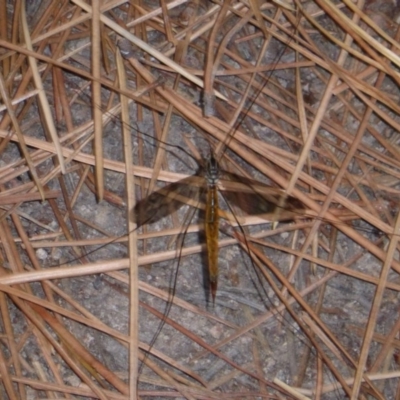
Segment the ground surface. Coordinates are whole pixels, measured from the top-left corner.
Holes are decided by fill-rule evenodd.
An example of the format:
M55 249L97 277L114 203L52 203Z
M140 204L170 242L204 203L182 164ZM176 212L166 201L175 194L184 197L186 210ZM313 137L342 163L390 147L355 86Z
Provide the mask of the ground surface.
M34 168L14 138L0 149L0 180L4 197L29 193L41 183L46 191L57 191L57 199L43 202L10 199L2 205L4 212L0 234L3 250L1 286L2 341L7 368L1 369L4 398L52 398L70 393L72 398L132 398L136 381L140 398L299 398L299 392L308 398L339 399L352 392L355 398L397 398L398 273L395 222L398 211L398 93L395 68L387 68L380 78L371 51L382 53L372 38L389 47L374 23L394 37L398 25L391 19L396 7L377 13L370 4L362 10L374 20L358 23L368 35L361 44L349 23L344 27L320 11L314 2L305 2L300 23L292 12L269 3L256 10L238 2L219 12L217 4L202 3L190 14L193 4L173 5L168 13L152 15L158 4L143 4L143 8L103 4L102 14L118 24L122 32L106 20L101 21L101 92L97 96L89 78L93 72L92 15L69 2L29 3L27 13L39 74L50 107L48 116L38 98L21 37L13 42L10 37L20 12L11 1L5 14L10 27L8 43L18 43L18 51L3 44L2 70L9 96L18 104L15 110ZM220 226L219 282L215 303L210 298L203 224L202 198L193 185L167 185L199 172L212 150L227 175L221 174L220 189L229 188L241 198L220 195L221 209L235 214L242 227L233 229L225 219ZM126 186L123 127L129 132L136 183L135 196L145 215L167 210L165 217L139 227L134 260L139 266L139 314L131 306L135 294L128 274L136 267L128 262L127 232L134 212L130 210ZM124 53L127 93L133 101L127 108L129 120L121 116L117 62L118 48ZM48 139L49 119L54 121L65 159L74 149L76 153L66 163L66 174L60 174L53 139ZM153 192L167 186L168 193L188 197L201 211L185 205L178 209L170 197L149 195L150 178L154 180ZM271 196L281 205L278 191L290 187L295 200L269 210L268 217L245 217L263 212ZM93 158L93 123L99 111L103 120L101 157ZM333 37L344 42L346 33L354 35L353 54L342 61ZM226 99L216 100L213 115L203 116L208 84ZM104 162L104 199L99 202L92 165ZM137 26L129 29L152 49L120 42L128 24ZM17 126L9 124L11 105L3 113L1 132L15 132ZM156 61L160 53L184 69L185 78L164 61ZM331 12L357 20L350 10L339 4ZM139 331L140 351L130 359L128 348L135 352L133 330ZM378 382L352 383L359 370L363 379L377 378ZM269 223L276 211L285 220L277 225ZM254 185L250 178L272 187L272 193ZM209 68L206 62L207 45L214 51ZM192 76L206 82L206 92L201 91ZM297 392L290 394L287 388L276 389L281 381ZM65 63L57 67L42 56ZM138 377L134 374L137 356L140 360ZM33 102L21 98L22 92L32 96ZM308 135L315 135L307 152ZM261 17L268 32L259 28ZM320 33L322 25L332 37ZM300 53L297 65L294 49Z

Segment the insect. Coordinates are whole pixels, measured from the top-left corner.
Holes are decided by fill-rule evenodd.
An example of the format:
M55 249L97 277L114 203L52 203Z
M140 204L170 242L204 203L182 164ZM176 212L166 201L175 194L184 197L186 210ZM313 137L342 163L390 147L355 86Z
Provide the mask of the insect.
M252 180L221 170L215 157L212 153L206 161L205 167L203 167L194 175L166 186L147 197L138 203L133 211L133 219L139 227L147 223L153 223L175 211L185 204L185 200L195 198L199 202L204 193L205 211L204 225L208 258L208 277L211 295L214 303L218 284L218 238L220 213L217 187L221 174L233 182L240 182L249 189L248 193L241 193L235 189L225 194L225 199L237 205L243 210L250 214L260 214L270 212L276 207L278 219L283 220L291 218L294 214L290 213L290 209L300 213L303 207L301 203L293 197L286 196L284 192ZM204 175L205 183L200 186L197 178ZM257 192L257 188L262 192Z

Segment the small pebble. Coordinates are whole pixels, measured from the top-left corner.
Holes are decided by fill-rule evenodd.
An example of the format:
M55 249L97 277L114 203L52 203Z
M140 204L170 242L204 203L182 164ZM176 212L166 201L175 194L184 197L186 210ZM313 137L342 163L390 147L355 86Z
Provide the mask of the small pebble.
M36 254L39 260L46 260L48 257L48 255L47 251L41 248L39 248L36 252Z

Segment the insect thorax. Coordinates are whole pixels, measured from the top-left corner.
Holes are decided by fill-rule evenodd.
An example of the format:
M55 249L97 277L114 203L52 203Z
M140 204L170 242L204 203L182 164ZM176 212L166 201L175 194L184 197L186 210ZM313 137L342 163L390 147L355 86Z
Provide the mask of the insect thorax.
M212 154L208 159L206 165L206 177L208 185L213 186L217 184L219 177L220 171L218 162Z

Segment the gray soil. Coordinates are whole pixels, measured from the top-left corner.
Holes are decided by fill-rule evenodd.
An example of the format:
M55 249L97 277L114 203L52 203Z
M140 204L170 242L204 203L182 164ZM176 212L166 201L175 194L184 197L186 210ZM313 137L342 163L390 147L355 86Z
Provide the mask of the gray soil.
M151 345L151 354L145 353L145 363L154 362L182 383L191 382L194 398L216 398L225 395L240 398L291 398L286 392L281 394L254 378L260 376L269 383L276 378L291 386L314 390L317 374L318 352L304 331L312 332L305 324L302 328L282 305L272 287L245 249L234 243L221 247L219 253L219 281L215 302L210 298L203 228L204 214L186 205L156 222L139 227L138 234L163 234L146 240L138 239L139 255L155 254L203 244L203 249L197 253L143 266L139 270L139 281L163 292L165 299L143 290L138 294L141 303L138 321L140 342ZM80 235L73 238L85 240L110 237L112 243L81 246L77 253L72 247L34 247L42 268L128 258L127 245L114 240L126 235L132 212L124 205L105 200L99 202L89 186L83 185L71 210ZM304 296L306 303L318 311L320 318L341 343L352 358L358 359L364 331L375 292L375 285L346 275L338 274L330 279L322 291L316 289ZM60 292L54 294L56 304L70 310L75 310L63 296L71 296L75 302L108 326L125 335L129 335L129 299L128 270L62 279L52 282ZM190 141L204 160L216 143L180 116L173 114L167 139L161 145L154 137L154 125L151 112L145 109L142 120L130 125L134 164L152 168L158 144L166 150L162 170L191 175L199 169L185 138ZM127 346L104 333L66 318L61 318L63 324L93 356L127 384L130 357ZM353 270L377 277L383 263L339 231L335 247L331 249L329 240L335 233L333 226L322 220L319 237L318 257L342 266L357 253L361 257L351 265ZM25 202L18 208L23 226L33 243L46 239L42 235L60 231L56 217L48 202ZM164 399L184 397L147 365L140 365L139 394L144 398ZM72 107L74 124L80 126L92 119L92 104L89 91L81 78L65 73L65 87L78 95ZM278 225L276 233L265 240L273 244L301 249L312 222L300 211L294 220L311 223L307 228L295 232L291 228L293 221L285 221ZM254 119L246 119L236 127L272 146L288 151L296 146ZM122 125L118 114L104 128L104 158L123 162ZM329 272L319 265L313 270L310 262L303 260L291 282L298 292L310 287ZM392 326L392 316L397 314L399 303L397 291L385 290L376 333L386 334ZM32 336L20 351L26 364L25 376L37 379L37 372L32 365L34 361L39 361L49 376L48 364L36 339ZM227 148L219 158L224 169L227 165L235 173L246 172L249 176L266 184L274 184ZM286 276L295 260L289 255L273 248L259 245L260 251ZM125 179L122 173L105 170L105 189L126 201ZM35 103L22 123L26 135L44 140L38 109ZM29 321L15 303L8 300L14 334L18 338L28 330ZM333 390L323 395L323 399L341 399L345 396L332 373L324 366L323 385L333 385ZM75 387L83 383L59 356L54 356L64 383ZM347 361L342 363L319 337L318 342L344 377L352 377L354 371ZM262 237L274 228L266 221L247 228L237 228L236 233ZM289 62L294 53L282 53L283 45L277 41L269 49L266 59ZM80 180L81 171L72 170L62 178L70 199ZM21 156L17 147L11 143L0 157L1 167L9 166ZM280 71L266 77L290 91L293 87L293 75ZM156 352L162 353L192 372L192 378L155 357ZM355 221L359 230L366 238L378 240L379 234L364 222ZM197 105L201 104L199 91L186 85L178 88ZM291 304L291 312L302 321L306 320L304 309L284 292ZM187 55L187 67L203 68L203 61L195 51ZM316 103L320 92L316 76L302 76L304 87L312 83ZM139 178L136 193L137 200L146 199L148 180ZM380 388L386 399L394 398L395 382L385 381L386 386ZM219 237L222 243L232 238L232 230L224 222ZM31 292L42 299L46 296L42 284L31 283ZM243 45L238 45L237 52L251 63L253 53ZM165 86L172 87L173 81L171 74L158 72ZM31 176L24 172L15 179L15 186L31 181ZM155 45L162 40L162 35L153 31L149 35L149 42ZM45 398L45 392L29 389L27 398ZM60 196L55 202L63 215L67 215L67 206ZM39 166L43 175L54 167L50 159ZM48 189L61 190L60 180L54 179L48 183ZM244 329L237 337L220 347L219 342L234 335L240 328ZM266 319L245 333L245 328L263 315ZM164 231L175 227L180 228L180 236L169 236ZM25 264L32 265L18 242L17 247ZM268 269L272 284L282 288L278 278ZM195 395L200 381L206 385L207 392ZM227 159L232 159L243 171L233 170ZM102 377L98 380L105 389L114 390ZM132 121L138 110L136 104L130 104ZM193 224L199 224L200 232L186 232ZM221 209L230 210L224 198L220 195ZM58 128L62 136L68 129L61 121ZM79 52L79 57L90 59L89 50ZM111 94L103 88L103 106ZM50 93L53 82L49 77L45 82ZM67 227L73 232L71 218L66 218ZM323 180L323 173L317 170L313 176ZM237 83L232 79L224 82L245 86L241 80ZM15 228L8 218L12 234L17 237ZM380 347L377 341L370 352L378 351ZM398 279L391 271L390 280L397 283ZM91 155L91 144L82 150ZM252 26L245 32L250 35L255 30ZM135 82L130 78L128 83L132 88ZM152 314L152 308L164 316ZM167 184L159 181L157 189ZM321 305L317 306L319 297L323 298ZM388 241L383 237L381 247ZM73 61L80 66L77 56ZM258 105L252 108L259 113Z

